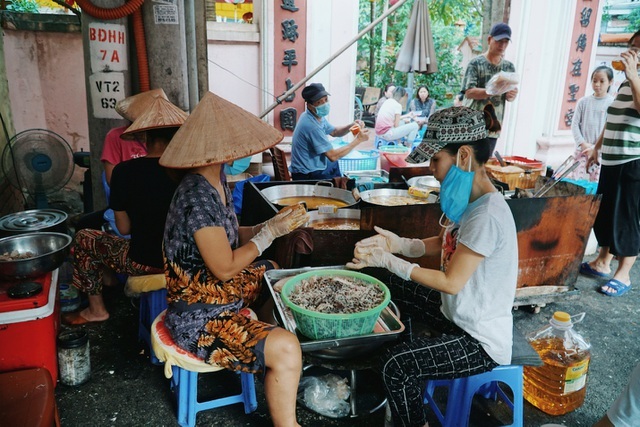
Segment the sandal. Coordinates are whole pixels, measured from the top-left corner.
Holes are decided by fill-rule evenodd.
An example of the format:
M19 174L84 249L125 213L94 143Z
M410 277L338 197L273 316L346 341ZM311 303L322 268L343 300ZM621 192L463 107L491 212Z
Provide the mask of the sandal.
M610 274L603 273L596 270L591 267L589 263L585 262L584 262L580 265L579 272L579 273L585 276L591 277L594 278L608 278Z
M631 284L626 284L620 281L615 279L611 279L604 285L600 287L599 291L605 295L614 297L621 296L628 292L631 288ZM610 289L605 290L604 287L608 287Z

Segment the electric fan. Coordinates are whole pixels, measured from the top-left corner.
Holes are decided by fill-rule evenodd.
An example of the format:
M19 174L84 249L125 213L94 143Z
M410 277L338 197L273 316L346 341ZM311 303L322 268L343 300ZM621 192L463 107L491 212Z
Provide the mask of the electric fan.
M29 129L16 134L9 142L3 151L1 161L2 171L11 185L32 198L36 209L48 208L47 196L63 188L72 176L74 168L73 153L68 143L59 135L51 131L43 129Z

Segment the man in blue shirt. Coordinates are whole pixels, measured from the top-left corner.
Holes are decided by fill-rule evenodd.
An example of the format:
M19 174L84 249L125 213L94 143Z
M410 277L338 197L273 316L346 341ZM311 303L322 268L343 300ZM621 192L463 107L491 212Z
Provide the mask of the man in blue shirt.
M328 93L321 83L312 83L303 89L302 96L306 103L307 109L300 117L293 134L292 142L291 171L292 180L329 179L342 176L337 160L345 156L361 143L368 140L368 133L363 122L359 120L341 127L335 127L328 122L326 117L329 113ZM347 145L337 148L333 147L327 136L338 137L346 135L354 125L359 127L356 137Z

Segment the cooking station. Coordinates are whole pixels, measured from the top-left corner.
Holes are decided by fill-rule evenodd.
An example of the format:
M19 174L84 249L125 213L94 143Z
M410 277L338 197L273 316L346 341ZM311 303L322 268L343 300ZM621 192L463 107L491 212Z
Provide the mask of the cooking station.
M537 305L576 297L578 292L574 287L592 226L600 204L600 196L585 194L584 188L569 183L561 182L542 197L530 198L511 198L511 192L505 197L514 217L518 234L519 272L515 306ZM265 256L276 261L282 268L316 267L334 265L343 265L352 259L354 246L357 241L375 234L373 230L374 225L390 230L404 237L419 238L437 235L441 229L439 222L442 212L438 203L398 206L381 206L361 200L346 208L360 210L359 230L332 230L304 228L276 240ZM278 186L315 185L317 181L273 181L260 183L246 183L243 196L243 213L240 219L242 225L254 225L273 217L279 209L263 194L262 190ZM417 176L425 176L431 174L426 167L392 168L389 172L389 183L373 183L373 189L407 189L406 181ZM429 268L439 268L440 260L438 256L418 258L416 263ZM539 177L534 192L547 182L546 178Z
M265 280L274 300L276 318L282 327L297 335L302 349L306 365L304 369L305 376L319 370L338 371L348 372L350 391L349 403L350 407L349 416L353 418L366 414L372 413L383 407L386 402L381 382L371 370L376 364L381 349L387 344L393 344L406 329L399 319L399 314L394 304L390 303L382 312L376 323L372 333L363 335L342 338L322 339L315 340L307 337L300 333L290 310L283 302L279 292L274 290L274 286L280 285L288 279L302 273L313 271L318 272L329 269L343 268L343 266L333 267L309 267L294 269L270 270L265 273ZM371 403L370 399L362 403L358 391L359 377L367 377L368 390L375 390L374 396L375 402ZM301 405L306 403L299 398Z

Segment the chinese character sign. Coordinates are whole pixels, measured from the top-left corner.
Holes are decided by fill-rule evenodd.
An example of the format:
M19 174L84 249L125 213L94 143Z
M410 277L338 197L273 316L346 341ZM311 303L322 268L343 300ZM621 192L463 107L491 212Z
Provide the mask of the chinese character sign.
M570 130L576 103L580 98L584 97L589 86L590 78L588 71L592 51L597 45L598 36L595 32L597 14L600 0L578 0L576 4L571 42L562 95L562 106L559 121L559 130Z
M276 96L280 96L306 76L306 0L275 0L274 17L274 53L275 57L274 68L274 88ZM279 129L286 135L291 135L296 124L298 116L303 113L305 107L304 100L294 92L284 99L274 110L274 126ZM300 93L301 89L296 92Z

